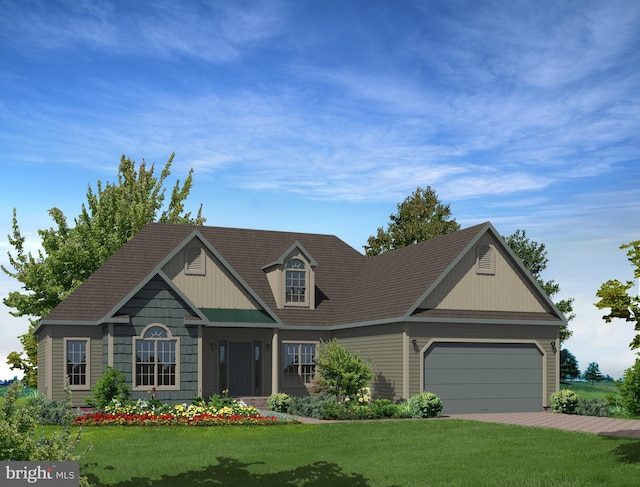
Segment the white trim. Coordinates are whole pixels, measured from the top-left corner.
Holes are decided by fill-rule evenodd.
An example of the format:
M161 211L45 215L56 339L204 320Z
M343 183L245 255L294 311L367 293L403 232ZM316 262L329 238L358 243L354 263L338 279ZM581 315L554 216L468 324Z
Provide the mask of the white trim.
M91 387L91 338L87 337L74 337L70 336L68 337L63 337L63 352L64 354L62 364L63 362L63 390L67 390L67 361L68 355L67 344L70 342L85 342L85 384L75 385L69 383L69 390L79 390L90 391Z
M468 343L489 344L493 343L498 344L534 344L541 354L542 366L542 408L548 407L547 388L547 359L545 349L538 340L532 339L483 339L471 338L467 339L463 338L430 338L427 342L420 350L420 392L424 392L424 361L426 352L431 345L435 343Z
M180 337L173 336L169 328L165 325L156 322L146 326L139 335L132 337L132 391L147 391L153 388L157 391L180 390ZM163 329L167 332L167 339L154 339L159 340L175 341L176 364L175 375L175 385L161 386L157 384L157 362L155 362L156 365L154 375L156 384L152 385L136 385L136 367L137 363L136 358L137 340L144 340L144 335L150 327L159 327Z

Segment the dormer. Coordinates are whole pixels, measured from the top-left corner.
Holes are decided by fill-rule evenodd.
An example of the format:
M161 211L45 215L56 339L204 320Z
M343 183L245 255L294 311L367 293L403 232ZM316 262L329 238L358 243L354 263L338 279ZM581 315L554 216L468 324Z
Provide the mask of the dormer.
M318 264L300 242L296 241L272 263L266 265L262 268L265 272L278 309L289 308L300 308L315 309L315 268Z

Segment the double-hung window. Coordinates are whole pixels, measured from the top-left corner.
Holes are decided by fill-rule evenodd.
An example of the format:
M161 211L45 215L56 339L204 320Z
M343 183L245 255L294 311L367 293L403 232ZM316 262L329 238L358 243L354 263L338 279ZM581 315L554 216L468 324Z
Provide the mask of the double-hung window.
M284 381L287 385L300 384L310 385L315 375L315 371L316 343L284 343L283 347Z
M299 259L292 259L286 264L285 273L285 303L289 305L305 305L307 302L306 283L307 275L305 263Z
M144 330L141 336L135 338L135 381L134 388L140 389L155 388L159 390L166 389L179 389L179 339L172 337L171 333L164 326L156 324L148 327Z
M64 340L66 353L66 378L71 389L89 389L90 385L88 381L89 363L89 358L88 354L89 348L89 338L68 338Z

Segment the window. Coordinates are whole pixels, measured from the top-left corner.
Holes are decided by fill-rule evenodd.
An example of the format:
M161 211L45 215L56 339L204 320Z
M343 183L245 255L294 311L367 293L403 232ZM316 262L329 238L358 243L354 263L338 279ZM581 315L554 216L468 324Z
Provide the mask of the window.
M492 246L487 244L482 244L478 247L477 258L477 274L487 274L491 275L495 274L495 270L494 255Z
M155 387L157 389L179 389L179 374L178 369L179 359L178 355L179 347L178 339L172 337L169 331L162 325L151 325L144 330L142 336L135 338L135 383L134 387L139 389Z
M284 373L284 382L287 384L296 384L301 383L305 384L310 384L315 375L315 371L316 343L284 343L283 355Z
M70 389L89 389L87 373L89 369L88 364L88 355L87 355L89 339L65 339L66 359L66 375Z
M285 275L285 304L300 304L304 305L306 302L306 268L304 262L299 259L293 259L286 264Z

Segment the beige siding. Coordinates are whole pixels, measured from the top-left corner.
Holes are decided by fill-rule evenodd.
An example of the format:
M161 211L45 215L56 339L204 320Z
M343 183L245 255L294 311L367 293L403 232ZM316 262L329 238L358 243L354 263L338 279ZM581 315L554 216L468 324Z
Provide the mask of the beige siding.
M558 345L558 328L554 326L512 325L490 325L468 324L461 325L443 324L411 324L408 338L417 340L417 348L411 347L409 357L411 374L410 385L410 394L413 395L421 392L422 386L420 380L422 365L422 358L429 340L439 340L446 341L447 338L457 340L470 340L504 342L511 340L515 342L534 342L543 349L546 373L544 378L546 385L545 407L548 403L548 397L559 389L559 350L552 347L552 342Z
M403 390L404 384L403 375L403 338L402 327L392 325L390 326L370 327L362 329L343 330L336 334L339 344L345 346L351 353L357 353L366 360L371 360L373 371L376 375L372 384L372 397L380 397L398 400L403 398Z
M430 309L447 309L493 311L544 312L549 311L547 304L538 297L529 281L511 261L508 255L502 251L490 234L486 234L478 245L488 244L492 246L494 256L495 274L477 273L476 261L477 257L477 246L471 249L430 295L425 300L420 307Z
M64 348L64 338L72 339L75 338L90 338L89 349L89 383L85 389L72 389L72 405L77 406L84 405L86 397L91 395L90 388L94 386L103 373L103 356L102 327L53 326L51 330L51 347L52 352L51 363L51 382L50 387L52 399L62 400L66 399L66 352Z
M163 267L163 272L169 276L177 287L198 307L209 308L250 309L258 309L253 300L234 278L209 251L205 251L205 275L193 275L185 272L186 251L194 245L189 244Z

